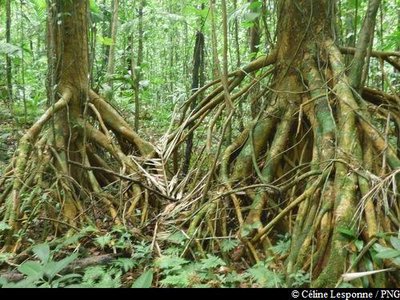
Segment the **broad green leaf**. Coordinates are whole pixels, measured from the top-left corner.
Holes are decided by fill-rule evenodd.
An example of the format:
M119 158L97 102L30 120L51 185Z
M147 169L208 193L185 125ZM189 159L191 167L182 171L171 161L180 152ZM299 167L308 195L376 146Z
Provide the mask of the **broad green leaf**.
M348 238L349 238L353 239L357 237L355 232L354 231L354 230L347 228L343 227L339 227L338 230L338 232L347 237Z
M389 250L384 250L378 253L377 256L379 258L384 259L388 259L400 256L400 251L392 249L387 249Z
M65 286L65 282L68 280L74 279L77 278L82 278L82 275L78 274L67 274L53 281L52 282L52 287L59 286Z
M152 283L153 277L153 272L150 268L150 270L148 270L144 273L138 277L132 285L132 288L150 288Z
M396 257L392 259L392 262L398 266L400 266L400 256L398 257Z
M48 261L50 257L50 249L48 244L46 243L42 243L44 244L39 244L34 246L32 249L33 253L44 263L48 262Z
M36 261L26 261L17 268L19 272L24 274L30 277L35 277L40 278L43 274L43 265Z
M18 282L14 283L15 282L10 282L4 285L3 284L3 288L36 288L37 286L35 283L39 277L29 276L28 277Z
M385 247L379 244L374 244L373 249L374 247L374 250L378 252L378 253L386 250L391 250L391 248Z
M400 251L400 239L395 237L391 237L390 240L390 241L392 245L395 249Z
M362 240L357 240L354 242L356 247L359 252L363 249L364 243Z
M65 268L71 263L75 260L77 259L78 255L77 253L74 253L57 262L53 261L48 262L45 266L45 270L44 270L46 274L49 278L52 278L61 271Z

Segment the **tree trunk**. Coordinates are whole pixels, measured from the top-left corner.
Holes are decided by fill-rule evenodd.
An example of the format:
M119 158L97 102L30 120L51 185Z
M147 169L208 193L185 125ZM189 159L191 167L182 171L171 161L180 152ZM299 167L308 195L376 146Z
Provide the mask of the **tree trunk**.
M379 176L384 169L395 170L400 165L400 161L391 145L387 143L378 129L372 125L367 101L351 88L340 49L334 42L335 15L334 2L327 0L281 0L278 7L277 44L269 56L261 57L239 70L230 74L228 88L231 93L241 83L245 75L273 64L273 68L266 71L231 97L233 102L260 82L267 86L262 94L264 104L256 117L225 151L219 161L219 175L215 180L222 186L213 200L202 205L189 227L188 235L210 231L220 227L222 236L235 219L239 229L238 234L246 247L248 255L256 262L271 254L269 248L277 233L290 233L291 239L290 251L285 263L288 286L293 282L292 274L304 271L311 273L312 287L332 287L339 283L343 273L354 268L350 263L351 253L347 246L355 242L345 233L354 232L354 236L362 235L365 245L380 231L396 231L396 222L381 222L382 210L374 205L370 190L374 185L373 176ZM203 119L216 108L218 114L226 105L224 87L222 82L191 111L188 118L182 125L192 124L191 130L200 126ZM370 284L385 285L377 276ZM381 262L373 260L374 270L382 267ZM387 166L379 157L384 150ZM361 171L355 166L362 166L372 177ZM263 80L270 74L274 74L266 84ZM214 214L226 215L215 221ZM207 193L210 185L206 184L202 194ZM187 102L194 101L196 93ZM213 176L213 172L208 172L209 179ZM218 82L214 81L207 88Z
M56 0L48 2L48 52L49 60L48 93L50 100L48 109L20 140L15 160L11 164L9 171L13 176L0 181L0 190L5 191L0 200L0 204L5 198L7 205L2 215L4 221L10 224L12 230L7 233L6 248L12 246L14 251L20 246L21 240L15 243L13 235L20 227L20 217L26 210L30 210L30 203L35 203L45 190L54 200L35 212L46 216L46 220L58 220L76 229L75 225L91 218L83 208L91 198L91 209L98 213L100 203L106 207L111 217L112 222L120 223L120 217L115 206L114 199L123 199L122 195L116 197L103 190L104 186L115 184L117 178L125 176L129 183L129 188L124 191L129 200L125 203L126 209L122 212L122 218L129 218L133 223L135 209L141 205L149 206L148 199L143 201L138 172L138 165L126 155L130 153L150 159L155 155L153 146L140 138L111 106L89 88L88 25L88 2L77 0L66 1ZM135 174L132 178L122 174ZM146 216L142 216L141 222L146 221ZM24 196L30 192L29 200ZM116 141L112 139L111 134L116 137ZM93 202L94 197L99 201Z
M143 13L145 2L144 0L141 0L139 4L138 15L139 20L138 21L138 43L137 62L135 70L134 69L135 75L135 83L134 81L135 89L135 126L134 124L135 131L139 131L140 111L140 83L142 75L143 51L143 41L144 37L143 24Z
M111 22L111 40L112 42L109 49L107 68L106 74L106 78L109 90L108 92L107 90L107 98L108 100L112 99L113 93L113 78L115 70L115 50L117 38L118 19L119 1L120 0L113 0L113 6Z
M12 107L13 99L12 75L12 65L11 58L7 53L6 58L6 76L7 82L8 100L7 104L8 103L9 107ZM6 0L6 41L7 43L11 43L11 2L10 0Z
M191 90L192 94L196 93L204 84L203 71L204 73L204 36L202 32L198 31L196 34L195 47L194 46L193 61L192 83ZM182 169L182 173L185 177L189 170L192 153L193 145L193 132L191 132L188 137L186 141L185 158ZM196 100L194 100L191 106L192 110L196 105ZM190 124L189 129L190 131Z

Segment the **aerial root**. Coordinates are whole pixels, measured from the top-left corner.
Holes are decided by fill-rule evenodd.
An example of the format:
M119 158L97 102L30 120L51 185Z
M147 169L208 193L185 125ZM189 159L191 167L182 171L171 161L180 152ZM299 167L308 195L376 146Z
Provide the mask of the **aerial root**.
M0 203L5 203L5 207L1 214L3 220L11 226L6 235L5 248L16 251L22 241L15 242L13 235L21 230L26 233L34 228L27 225L35 218L48 226L55 228L54 232L60 232L59 227L76 228L88 223L104 226L129 222L144 225L152 213L150 210L149 193L166 197L169 201L174 199L145 184L144 170L131 154L123 151L119 144L115 142L112 134L119 135L132 145L138 156L143 156L145 161L149 161L157 155L153 146L139 137L115 110L96 94L91 91L88 106L94 118L92 121L81 119L76 120L75 131L67 133L70 137L63 139L55 133L63 126L46 126L52 120L57 120L59 113L68 112L68 105L72 95L67 89L61 99L46 111L42 116L25 134L20 141L15 157L0 180L2 192ZM146 177L152 175L146 172Z

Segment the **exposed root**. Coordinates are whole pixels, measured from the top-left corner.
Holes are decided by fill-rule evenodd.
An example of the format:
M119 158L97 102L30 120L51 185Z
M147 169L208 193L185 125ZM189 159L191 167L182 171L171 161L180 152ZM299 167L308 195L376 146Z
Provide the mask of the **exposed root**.
M340 50L330 40L317 50L309 49L294 71L277 58L276 52L258 59L242 69L229 74L226 89L218 79L206 85L194 94L181 108L180 124L172 128L157 146L143 140L108 103L91 91L89 97L87 118L75 118L71 128L64 128L57 118L68 117L68 91L24 136L20 143L15 159L0 180L1 218L10 225L4 246L15 251L25 241L16 239L16 233L34 234L39 225L44 231L60 233L92 222L101 228L120 223L148 229L156 243L156 232L169 231L179 226L189 238L183 254L195 256L222 249L219 237L235 236L243 242L235 251L236 260L245 255L254 263L274 254L270 250L280 233L289 233L291 240L290 251L281 267L287 274L287 283L292 284L290 274L302 271L310 274L313 286L335 286L346 269L363 270L357 263L349 263L356 239L360 239L370 248L378 233L398 231L400 216L397 193L400 163L398 146L400 135L394 136L388 129L392 123L400 127L398 98L366 87L360 96L349 86ZM239 120L248 126L241 132L235 131L238 121L235 109L256 85L263 91L258 95L262 108L256 119ZM180 174L179 161L172 161L183 151L184 140L193 133L200 142L195 146L187 175ZM225 143L227 123L231 122L235 137L230 144ZM234 108L226 114L224 99L228 91ZM383 267L366 250L363 254L375 268ZM190 103L203 92L206 97L193 108ZM382 118L377 119L370 113L375 108ZM353 239L342 232L355 232ZM54 127L47 126L53 118L56 122ZM378 284L371 278L370 287ZM283 257L276 256L277 263ZM262 70L272 64L273 68Z

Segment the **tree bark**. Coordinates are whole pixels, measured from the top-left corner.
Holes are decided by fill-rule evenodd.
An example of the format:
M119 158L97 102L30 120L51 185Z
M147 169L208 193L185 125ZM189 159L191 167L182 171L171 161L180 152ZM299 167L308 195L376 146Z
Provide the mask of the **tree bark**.
M13 97L12 76L12 63L11 58L7 53L6 58L6 78L7 82L8 100L8 104L11 108L13 101ZM6 0L6 41L7 43L11 43L11 19L12 21L11 12L11 0Z
M113 94L113 77L115 70L115 51L117 39L118 20L119 0L113 0L113 4L111 28L111 38L112 42L109 49L108 60L107 66L106 77L107 83L110 89L107 94L107 99L109 100L112 98Z

